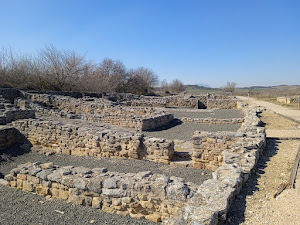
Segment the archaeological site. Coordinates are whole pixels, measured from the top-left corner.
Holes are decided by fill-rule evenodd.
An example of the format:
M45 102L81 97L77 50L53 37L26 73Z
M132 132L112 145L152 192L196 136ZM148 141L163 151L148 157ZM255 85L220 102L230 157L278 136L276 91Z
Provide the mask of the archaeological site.
M106 217L127 218L127 224L149 224L158 223L174 225L186 225L219 224L226 220L230 206L248 178L266 144L266 134L259 115L263 109L259 107L250 107L243 101L231 96L213 94L193 95L178 95L162 97L125 94L66 92L27 92L11 88L1 88L0 93L0 177L1 189L15 190L10 197L15 199L20 193L27 192L34 196L42 196L40 202L57 201L67 205L74 205L95 210L100 213L105 213Z

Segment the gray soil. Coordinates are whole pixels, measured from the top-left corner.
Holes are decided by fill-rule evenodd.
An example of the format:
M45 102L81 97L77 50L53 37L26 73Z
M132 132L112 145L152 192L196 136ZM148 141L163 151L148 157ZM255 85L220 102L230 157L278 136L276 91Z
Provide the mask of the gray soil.
M194 132L198 130L201 131L215 132L220 131L228 131L235 132L240 128L240 124L208 124L186 123L181 123L177 121L171 126L152 131L143 132L146 136L150 136L158 138L162 138L174 140L174 139L185 140L191 140L192 135L193 136Z
M115 214L109 214L102 211L82 206L75 205L64 201L54 199L50 201L41 196L2 186L0 188L0 224L50 224L79 224L90 224L90 221L94 220L94 224L118 224L122 225L133 224L155 224L145 220L134 219L127 216L122 216ZM48 156L33 152L25 153L19 152L19 156L11 156L6 154L2 155L3 160L0 164L0 178L18 165L27 162L47 162L51 161L60 166L72 165L75 166L82 166L90 168L100 167L104 167L111 171L117 171L126 173L144 171L151 171L154 173L160 173L169 176L175 176L184 178L188 182L192 182L196 184L200 184L205 180L211 178L211 172L206 170L196 170L192 168L186 168L174 167L163 164L140 160L113 159L107 158L97 159L89 157L83 157L60 155L54 155ZM16 153L20 148L14 147ZM55 210L65 212L62 214L55 211Z
M109 214L99 210L88 207L75 205L61 200L54 199L50 201L41 196L15 189L3 186L0 186L0 193L1 198L0 205L0 225L39 225L37 224L45 225L55 224L56 225L73 225L94 224L101 225L106 224L113 225L118 224L123 225L136 224L145 225L156 224L149 221L133 219L128 216L122 216L115 214ZM56 210L61 212L54 211Z
M220 119L239 118L243 118L244 116L243 112L242 110L232 109L221 109L209 110L205 111L203 110L199 110L199 112L195 111L196 110L190 111L185 111L179 110L181 111L176 110L168 109L168 113L169 112L173 113L175 118L187 117L192 118L206 118L208 117Z

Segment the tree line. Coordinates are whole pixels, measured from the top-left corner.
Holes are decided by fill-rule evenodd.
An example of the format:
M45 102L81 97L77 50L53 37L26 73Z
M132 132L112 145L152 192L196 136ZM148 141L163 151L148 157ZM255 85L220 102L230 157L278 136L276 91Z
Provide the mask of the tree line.
M51 44L33 55L19 53L10 48L3 48L0 51L0 87L12 87L25 90L54 91L70 91L93 92L118 92L140 94L150 94L159 83L158 77L151 69L143 67L132 69L126 68L122 61L105 58L99 63L86 59L85 55L81 55L74 51L58 49ZM175 93L182 91L184 86L180 80L175 80L169 84L163 81L161 86L167 91L168 89Z

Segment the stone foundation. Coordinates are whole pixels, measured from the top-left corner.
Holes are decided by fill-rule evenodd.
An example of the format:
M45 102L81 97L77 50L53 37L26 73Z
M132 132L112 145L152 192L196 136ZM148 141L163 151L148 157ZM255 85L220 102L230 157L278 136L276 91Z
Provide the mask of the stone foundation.
M120 215L128 215L134 218L143 218L155 222L160 222L173 215L177 215L180 209L193 197L197 190L197 186L193 184L184 182L183 179L175 177L169 177L159 174L153 174L150 172L140 172L136 174L128 174L112 172L108 172L106 168L98 168L90 169L82 167L76 167L68 166L59 168L51 163L39 164L41 163L29 163L20 165L5 176L6 185L51 198L51 197L61 199L76 204L88 206L99 209L109 213L116 213Z
M244 136L240 139L239 137L221 144L230 144L232 148L224 149L222 153L223 163L216 170L213 174L213 179L206 180L199 187L196 194L191 198L186 207L182 208L177 216L173 216L166 219L163 223L171 225L187 225L202 224L215 225L220 224L225 220L232 201L241 189L243 184L247 181L253 168L255 167L261 152L265 149L266 142L265 131L263 127L259 127L260 120L256 115L262 111L259 107L254 107L254 108L247 110L245 121L238 133ZM202 138L204 138L208 141L211 134L208 134ZM222 137L216 136L217 140L225 140ZM196 133L196 138L200 133Z
M150 130L165 125L173 120L173 114L160 110L149 108L135 107L135 108L117 105L118 104L102 98L95 98L87 97L78 99L67 96L62 96L42 94L33 94L24 92L24 96L32 102L32 107L41 113L71 118L78 118L94 122L98 122L110 124L128 128L133 128L137 130Z
M259 127L260 119L256 116L262 110L258 108L253 108L247 111L245 121L238 133L228 133L223 136L210 133L203 134L198 132L195 137L202 135L201 139L197 139L202 147L211 148L216 147L223 150L221 154L223 158L222 163L213 174L213 178L205 181L199 186L190 183L186 183L180 178L166 176L149 172L142 172L135 174L130 174L107 172L105 168L92 169L68 166L59 168L51 163L32 163L21 165L5 176L5 180L0 180L0 184L8 185L51 198L52 197L62 199L74 203L98 208L110 213L116 213L122 215L129 215L135 218L144 218L156 222L163 221L163 224L176 225L187 225L202 224L217 225L225 219L231 203L243 185L248 179L252 170L255 166L260 154L265 147L266 141L264 127ZM159 139L148 140L152 147L160 143Z
M25 104L25 101L21 101L18 99L13 100L14 104L8 99L4 98L0 94L0 125L4 125L13 121L21 119L34 118L35 118L35 112L31 109L29 108L27 104Z
M244 122L244 118L236 118L224 119L208 118L197 118L181 117L180 120L185 123L188 122L194 123L207 124L240 124Z
M207 104L207 108L212 108L229 109L233 109L237 108L237 99L208 99Z
M12 122L12 126L19 130L30 142L34 146L44 150L43 151L69 155L86 156L90 156L100 158L104 157L136 159L144 159L154 161L156 162L169 163L174 153L174 142L163 139L144 137L142 134L110 128L104 125L102 126L91 128L87 126L77 126L69 124L64 124L60 122L41 120L27 119L29 120L20 120Z
M193 145L193 156L192 154L193 166L194 168L215 170L223 164L223 151L231 149L233 145L237 140L242 138L242 135L239 135L233 132L219 132L215 133L205 132L195 132L195 133L192 139Z
M244 122L240 129L236 132L217 132L213 133L209 132L202 132L196 131L192 137L193 147L193 156L192 154L193 166L196 168L204 168L208 169L215 170L222 165L224 160L223 153L225 151L230 151L239 144L237 143L243 143L243 145L251 145L253 140L252 136L257 134L257 132L263 132L259 126L261 122L254 109L246 110Z

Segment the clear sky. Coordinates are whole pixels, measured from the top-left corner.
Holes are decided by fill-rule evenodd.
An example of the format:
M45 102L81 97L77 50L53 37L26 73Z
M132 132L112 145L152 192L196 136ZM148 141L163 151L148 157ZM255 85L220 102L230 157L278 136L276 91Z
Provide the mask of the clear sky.
M227 81L235 81L239 86L262 85L300 84L300 1L296 0L191 0L118 0L87 0L83 1L67 0L0 0L0 46L10 46L19 51L32 53L48 44L52 44L58 48L74 50L86 54L87 58L99 61L106 57L122 60L127 67L132 68L143 66L151 68L162 79L172 80L178 78L186 84L206 83L216 88L225 85Z

